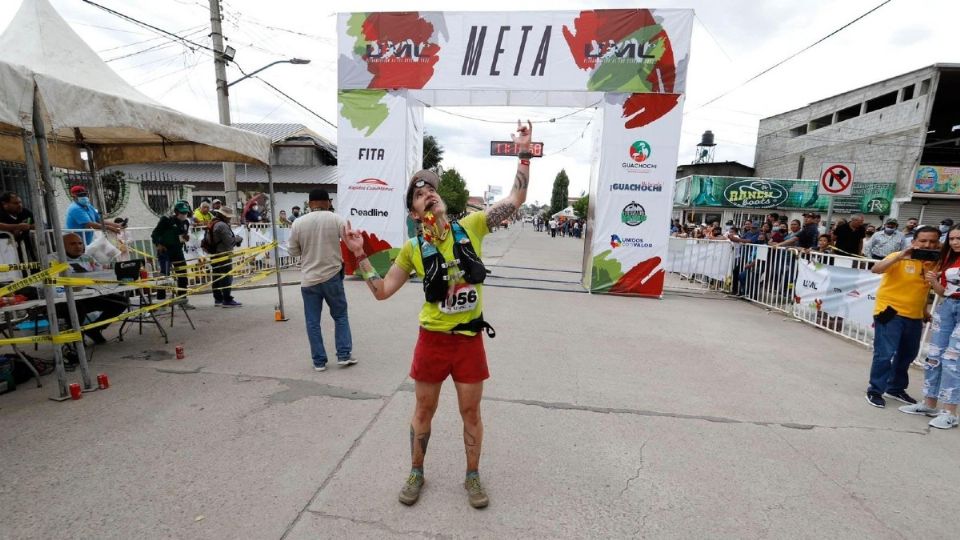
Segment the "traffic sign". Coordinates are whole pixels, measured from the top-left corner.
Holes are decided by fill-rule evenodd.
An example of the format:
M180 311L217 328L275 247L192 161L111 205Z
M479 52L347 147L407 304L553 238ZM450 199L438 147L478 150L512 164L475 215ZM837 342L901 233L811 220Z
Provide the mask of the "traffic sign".
M818 194L828 196L847 196L852 194L852 186L854 178L855 163L824 163L821 168L820 179L818 186Z

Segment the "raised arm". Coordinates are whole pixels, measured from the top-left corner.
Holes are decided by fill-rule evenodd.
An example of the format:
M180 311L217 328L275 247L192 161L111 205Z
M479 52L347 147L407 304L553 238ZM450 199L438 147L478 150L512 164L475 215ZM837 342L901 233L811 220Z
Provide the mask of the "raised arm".
M528 125L523 127L518 119L518 126L517 133L512 135L513 140L517 148L519 160L516 174L511 191L508 196L494 204L486 213L486 222L489 229L493 229L516 212L525 201L529 182L530 162L531 157L530 148L532 133L532 124L528 119Z
M385 278L381 278L369 261L363 249L363 240L362 235L359 231L352 229L351 224L348 220L341 230L341 237L350 252L356 257L362 277L377 300L384 300L390 297L402 287L409 278L409 274L401 268L395 264L390 267Z

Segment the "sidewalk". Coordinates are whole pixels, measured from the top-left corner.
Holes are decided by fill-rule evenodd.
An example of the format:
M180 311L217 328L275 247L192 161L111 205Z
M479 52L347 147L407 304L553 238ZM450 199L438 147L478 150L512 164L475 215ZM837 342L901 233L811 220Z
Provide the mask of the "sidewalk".
M92 371L109 373L112 387L63 404L49 401L55 380L47 376L42 390L27 384L0 398L0 453L4 459L0 496L4 533L12 537L149 538L398 538L402 537L577 538L949 537L957 527L950 508L960 482L959 430L930 432L924 419L898 413L892 401L884 411L867 406L863 398L871 352L741 301L690 291L670 292L661 300L588 295L578 286L582 241L534 232L530 226L497 231L484 242L484 258L493 266L484 315L496 328L498 338L485 341L492 375L485 388L482 475L492 502L486 511L470 509L462 486L464 462L460 423L452 383L445 384L426 461L427 483L420 501L411 508L397 503L397 494L409 468L409 419L415 399L407 372L416 334L422 287L412 282L388 301L376 303L360 280L346 282L357 366L317 373L311 369L298 287L284 287L289 323L273 322L274 288L237 292L243 309L214 309L209 295L197 297L193 332L179 313L166 346L153 329L98 349ZM325 314L324 337L332 356L333 324ZM176 343L185 345L186 360L173 359ZM919 396L920 374L914 371L911 393Z

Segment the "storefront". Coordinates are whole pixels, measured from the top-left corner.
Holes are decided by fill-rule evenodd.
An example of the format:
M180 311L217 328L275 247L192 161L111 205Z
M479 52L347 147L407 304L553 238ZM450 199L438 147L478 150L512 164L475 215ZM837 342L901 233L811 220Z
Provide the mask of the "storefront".
M930 166L921 165L918 169L915 179L912 201L901 204L898 215L903 218L917 217L921 224L936 225L946 218L952 218L956 223L960 223L960 167Z

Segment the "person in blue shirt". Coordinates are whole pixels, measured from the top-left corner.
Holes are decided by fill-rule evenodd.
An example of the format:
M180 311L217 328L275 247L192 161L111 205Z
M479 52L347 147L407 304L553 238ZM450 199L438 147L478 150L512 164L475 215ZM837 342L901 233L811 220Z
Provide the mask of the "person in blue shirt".
M88 195L86 187L80 185L76 185L70 188L71 197L75 200L70 205L67 210L65 227L69 230L92 229L101 230L100 214L93 206ZM120 228L117 224L107 222L104 225L106 229L114 233L119 232ZM85 232L83 235L85 244L90 244L93 239L93 232Z

